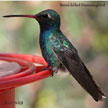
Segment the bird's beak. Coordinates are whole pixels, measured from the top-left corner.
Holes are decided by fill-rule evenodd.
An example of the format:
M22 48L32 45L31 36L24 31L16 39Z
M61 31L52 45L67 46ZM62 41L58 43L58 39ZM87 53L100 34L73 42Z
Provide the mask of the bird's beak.
M5 15L7 16L2 16L6 18L11 17L21 17L32 18L36 19L39 18L35 15Z

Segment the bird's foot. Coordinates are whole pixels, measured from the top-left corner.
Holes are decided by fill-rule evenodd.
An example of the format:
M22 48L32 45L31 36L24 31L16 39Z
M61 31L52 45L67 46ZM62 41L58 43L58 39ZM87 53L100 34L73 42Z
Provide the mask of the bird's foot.
M56 74L58 71L57 67L46 67L42 69L43 71L46 70L50 70L51 72L51 77L53 77L55 71Z

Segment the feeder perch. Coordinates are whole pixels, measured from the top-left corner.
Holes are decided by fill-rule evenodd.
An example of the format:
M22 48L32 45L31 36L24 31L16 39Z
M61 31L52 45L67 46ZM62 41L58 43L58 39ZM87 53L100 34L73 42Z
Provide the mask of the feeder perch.
M29 83L43 79L51 75L51 72L48 70L43 71L41 70L45 67L47 67L47 63L45 61L42 57L30 55L20 54L0 54L0 108L15 108L15 88Z

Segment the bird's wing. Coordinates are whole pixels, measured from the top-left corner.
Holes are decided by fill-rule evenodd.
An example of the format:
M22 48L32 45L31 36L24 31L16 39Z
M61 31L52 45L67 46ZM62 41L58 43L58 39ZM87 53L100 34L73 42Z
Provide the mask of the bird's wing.
M77 51L76 51L74 47L74 49L68 48L62 44L61 44L59 48L53 46L52 49L55 54L60 62L64 65L71 74L79 83L96 101L101 100L106 96L104 94L96 84L93 79L88 70L84 64L79 57Z

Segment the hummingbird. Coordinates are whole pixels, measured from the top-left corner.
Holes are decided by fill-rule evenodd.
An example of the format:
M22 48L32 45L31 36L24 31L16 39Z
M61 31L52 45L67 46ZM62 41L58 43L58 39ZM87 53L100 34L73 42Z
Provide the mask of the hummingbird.
M39 39L42 55L47 63L48 63L48 66L45 68L43 69L50 69L53 75L54 72L58 72L58 70L62 70L63 71L67 70L86 91L93 97L95 101L103 100L105 97L104 93L102 91L95 82L92 76L87 68L79 56L78 52L74 46L73 45L61 31L60 28L60 17L58 13L55 10L49 9L45 10L40 12L40 13L33 15L10 15L2 16L6 18L11 17L20 17L33 18L38 21L38 22L40 26L40 39Z

